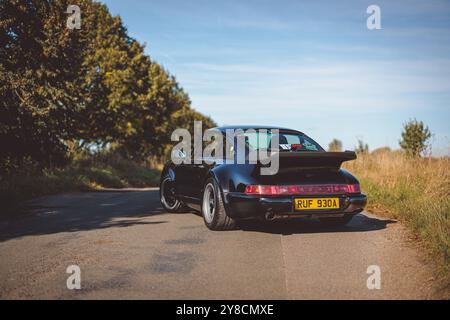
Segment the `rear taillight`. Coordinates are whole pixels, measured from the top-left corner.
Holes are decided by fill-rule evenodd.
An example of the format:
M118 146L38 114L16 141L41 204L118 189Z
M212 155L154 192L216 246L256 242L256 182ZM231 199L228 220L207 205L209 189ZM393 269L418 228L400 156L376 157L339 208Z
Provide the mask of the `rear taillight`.
M361 192L360 187L360 185L358 184L348 184L350 185L346 185L347 189L347 193L352 194L359 194Z
M359 184L324 184L322 185L247 185L245 189L245 194L266 195L305 195L328 194L355 194L360 193L360 189Z

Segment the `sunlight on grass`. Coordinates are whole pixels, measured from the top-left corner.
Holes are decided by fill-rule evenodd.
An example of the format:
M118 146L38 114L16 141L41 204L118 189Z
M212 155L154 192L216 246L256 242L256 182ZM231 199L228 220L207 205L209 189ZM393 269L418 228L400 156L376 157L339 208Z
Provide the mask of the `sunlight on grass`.
M39 196L72 191L82 191L97 190L103 187L117 188L134 187L142 187L157 186L159 182L159 170L125 161L123 161L118 165L113 166L104 164L95 165L91 163L83 164L75 163L68 167L63 169L44 170L39 174L25 174L12 176L7 179L0 180L0 199L3 208L13 207L22 201Z

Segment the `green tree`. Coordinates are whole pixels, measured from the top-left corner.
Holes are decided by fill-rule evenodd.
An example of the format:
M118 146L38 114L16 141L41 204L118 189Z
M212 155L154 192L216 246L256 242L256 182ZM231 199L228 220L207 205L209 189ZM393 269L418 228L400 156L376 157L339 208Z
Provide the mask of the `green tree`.
M98 3L93 3L86 1L81 9L83 13L82 28L88 30L87 36L89 44L84 53L83 67L84 67L82 90L85 94L84 99L86 106L79 115L81 120L79 130L79 138L86 142L96 142L104 145L116 141L122 141L135 133L137 122L142 121L140 113L143 101L150 85L150 80L147 72L150 65L150 58L143 53L143 47L135 40L128 36L127 32L120 18L111 16L106 6Z
M429 129L422 121L418 121L415 119L411 120L403 125L402 138L399 142L400 146L404 150L409 154L413 156L420 156L429 146L429 140L431 137L431 133Z
M355 148L355 152L358 154L367 154L369 152L369 148L368 144L363 142L362 140L358 140L358 144Z
M170 142L171 131L177 126L188 127L188 120L200 118L207 122L212 120L191 109L191 101L172 75L144 53L144 46L129 36L120 18L111 15L105 5L91 0L76 1L82 12L81 29L70 30L66 26L68 0L9 0L0 2L0 145L0 170L11 162L23 167L23 159L31 159L43 167L64 163L68 149L85 148L95 145L97 150L112 145L129 158L143 160L149 155L160 156Z
M65 19L66 1L10 0L0 2L0 143L2 147L0 158L0 167L4 163L3 159L14 159L20 167L22 159L32 158L43 165L62 164L65 158L66 147L63 140L71 137L76 122L74 116L82 106L79 102L79 73L83 59L81 53L85 44L78 35L65 27Z
M342 142L341 141L337 139L333 139L329 144L328 147L328 151L333 152L341 152L343 148L342 146Z

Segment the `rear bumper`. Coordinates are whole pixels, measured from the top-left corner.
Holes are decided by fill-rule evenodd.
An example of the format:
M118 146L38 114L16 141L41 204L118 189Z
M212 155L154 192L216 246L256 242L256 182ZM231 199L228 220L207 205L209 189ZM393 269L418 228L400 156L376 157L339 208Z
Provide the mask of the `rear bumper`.
M294 210L294 196L284 197L269 197L250 195L235 192L231 192L224 195L227 213L230 217L238 219L263 218L269 212L273 213L279 216L296 218L303 217L328 217L347 215L353 215L362 212L367 202L367 196L363 194L353 195L333 195L332 197L340 197L340 208L331 210L318 210L298 211ZM319 197L327 197L327 195L322 195ZM309 199L316 196L308 196Z

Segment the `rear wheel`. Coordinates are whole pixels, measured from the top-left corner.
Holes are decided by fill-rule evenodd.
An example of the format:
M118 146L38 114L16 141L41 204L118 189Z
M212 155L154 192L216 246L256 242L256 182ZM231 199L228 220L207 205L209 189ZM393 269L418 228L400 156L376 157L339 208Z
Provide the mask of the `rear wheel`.
M204 219L205 224L209 229L214 230L227 230L234 229L236 225L235 220L228 216L223 203L222 194L219 187L213 178L207 180L204 188L201 207L201 212Z
M179 212L183 205L181 201L176 198L175 187L175 183L169 176L165 176L162 180L160 184L160 201L164 209L169 212Z
M352 215L347 215L343 217L325 218L323 218L319 219L322 224L329 226L343 226L349 223L353 217Z

